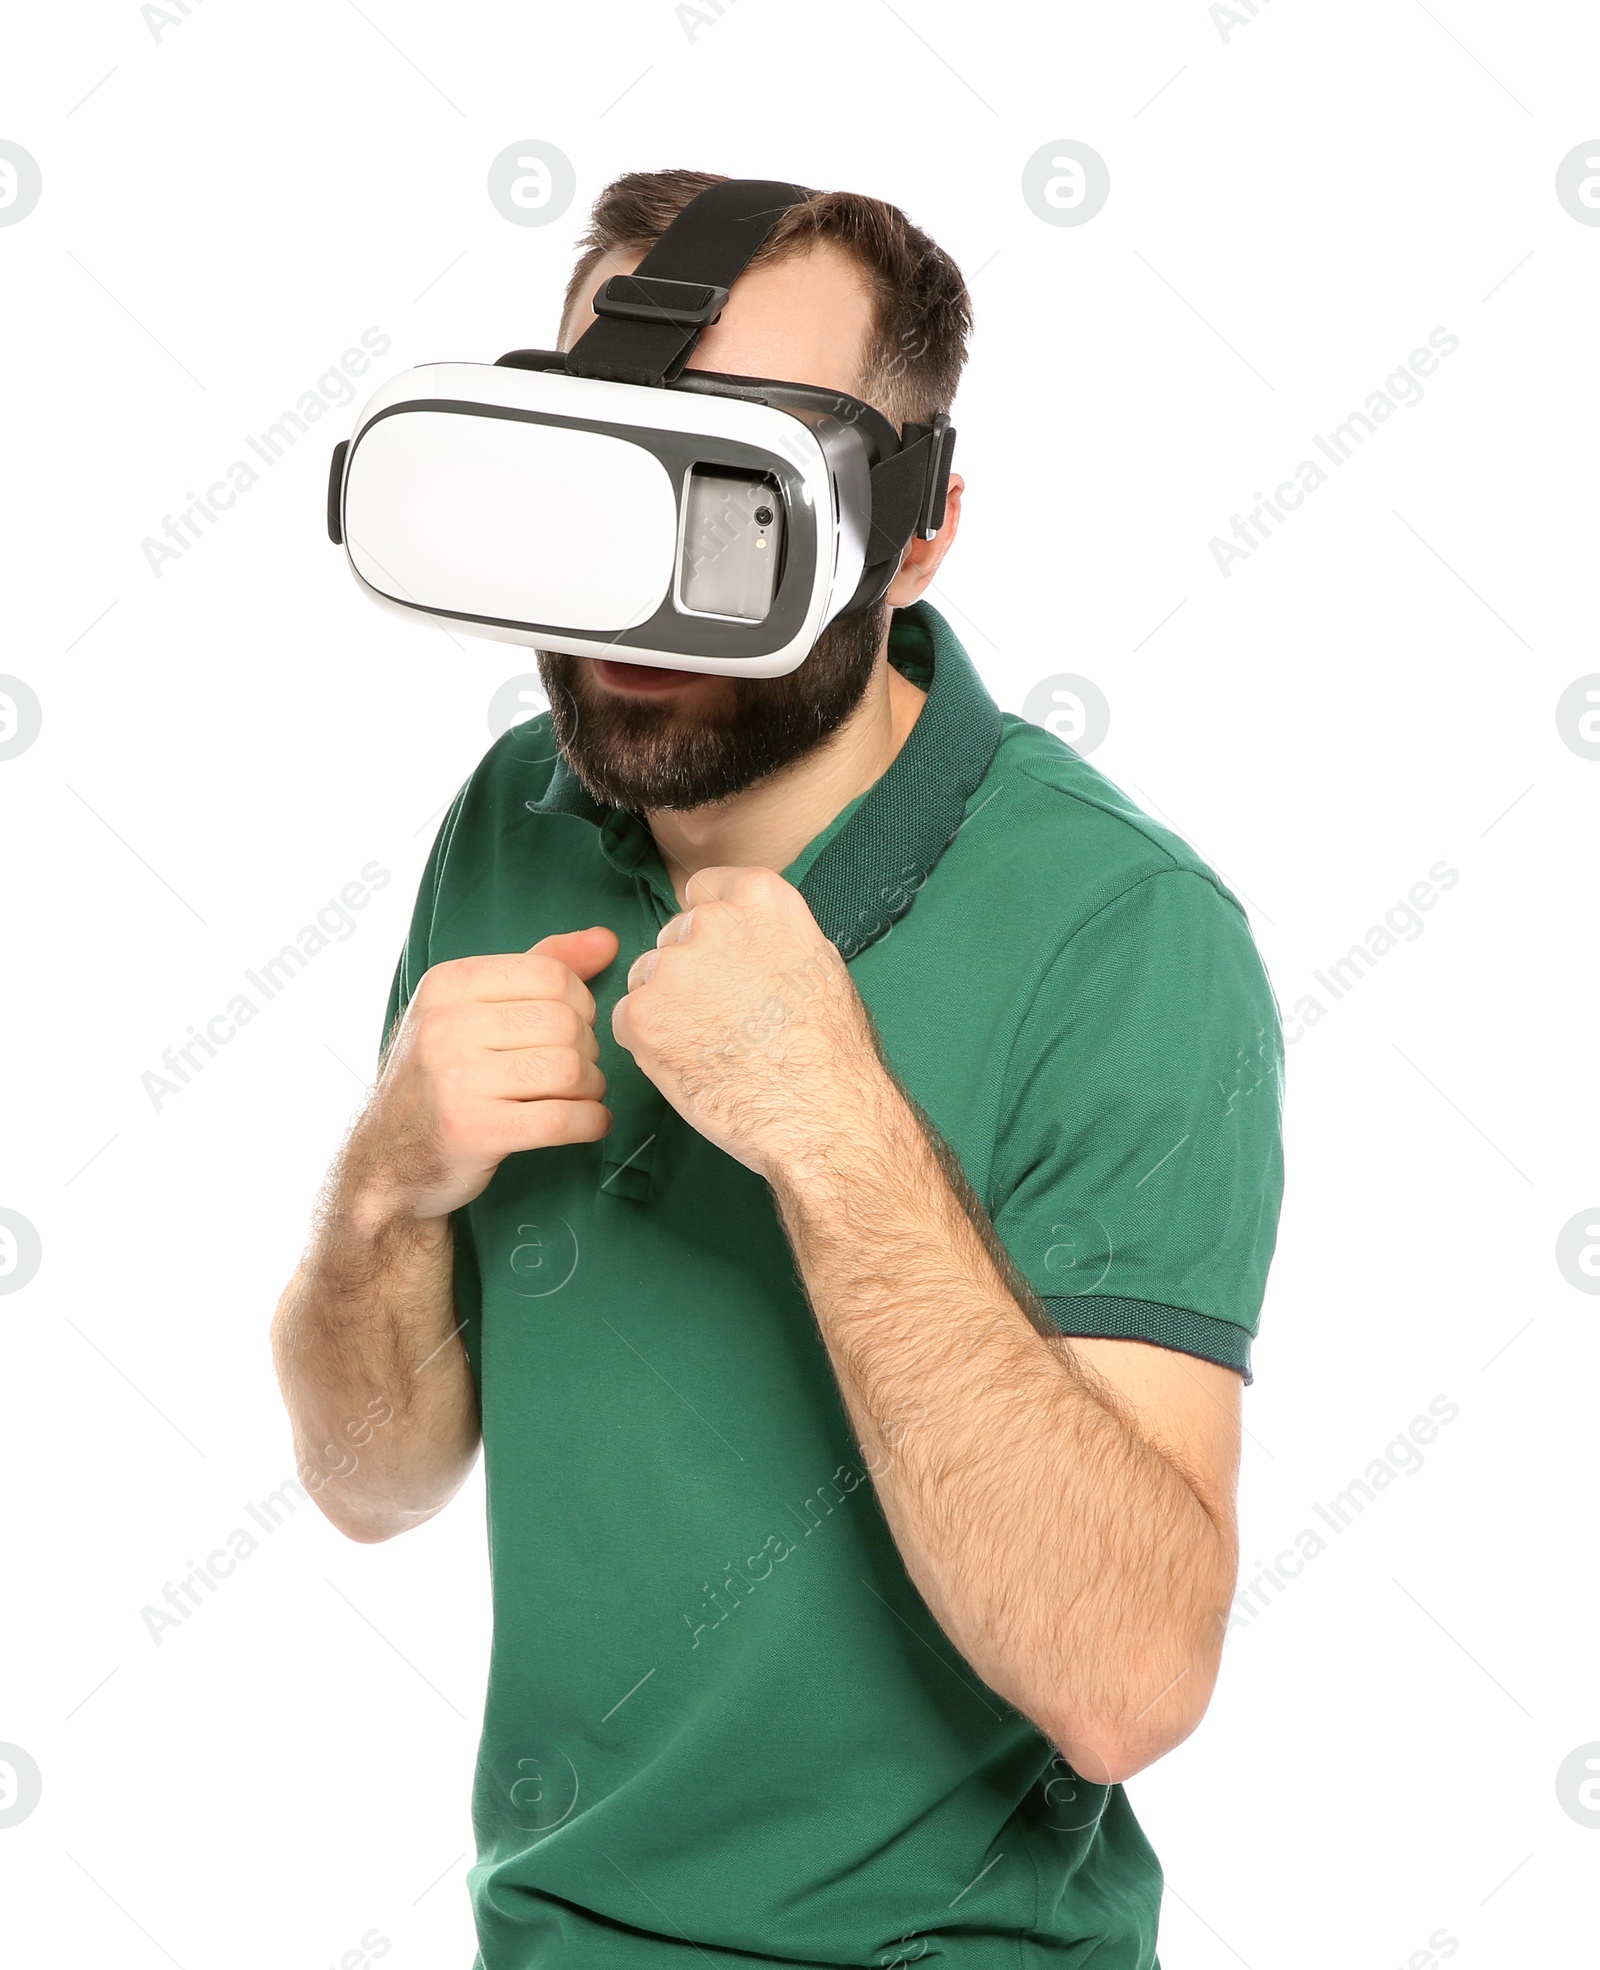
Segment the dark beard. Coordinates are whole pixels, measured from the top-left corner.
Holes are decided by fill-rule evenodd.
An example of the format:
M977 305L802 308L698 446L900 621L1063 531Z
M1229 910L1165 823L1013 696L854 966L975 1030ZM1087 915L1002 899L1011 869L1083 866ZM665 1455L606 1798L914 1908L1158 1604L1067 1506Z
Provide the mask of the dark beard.
M842 726L861 702L874 671L891 609L882 603L829 626L797 669L774 678L722 677L719 690L689 714L650 700L626 699L603 690L589 673L590 658L564 653L537 651L538 668L550 703L554 732L560 751L589 794L600 803L637 812L694 809L729 798L817 749Z

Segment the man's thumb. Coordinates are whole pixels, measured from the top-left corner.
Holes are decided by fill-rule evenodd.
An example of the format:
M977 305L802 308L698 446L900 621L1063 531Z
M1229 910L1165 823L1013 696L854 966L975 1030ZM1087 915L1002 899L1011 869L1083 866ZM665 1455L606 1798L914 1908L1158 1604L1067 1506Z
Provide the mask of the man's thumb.
M615 932L603 925L547 936L530 947L530 954L535 952L552 956L564 963L581 979L587 981L606 968L618 954L619 940Z

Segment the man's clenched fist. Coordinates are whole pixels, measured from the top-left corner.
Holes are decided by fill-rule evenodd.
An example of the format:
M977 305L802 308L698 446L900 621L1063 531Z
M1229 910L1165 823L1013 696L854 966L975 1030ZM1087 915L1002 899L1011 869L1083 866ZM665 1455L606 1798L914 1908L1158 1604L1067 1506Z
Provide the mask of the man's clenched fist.
M770 1180L787 1164L826 1154L829 1140L857 1132L866 1105L892 1085L878 1053L869 1016L839 951L820 929L797 888L761 867L717 867L696 871L685 888L687 908L663 927L654 949L636 959L612 1018L613 1034L686 1121L719 1147Z
M547 937L524 953L463 958L434 965L422 978L391 1043L373 1099L353 1134L345 1162L355 1212L377 1218L440 1219L483 1193L501 1160L517 1151L599 1139L612 1127L594 1027L596 1005L584 981L604 969L618 954L616 933L597 927Z

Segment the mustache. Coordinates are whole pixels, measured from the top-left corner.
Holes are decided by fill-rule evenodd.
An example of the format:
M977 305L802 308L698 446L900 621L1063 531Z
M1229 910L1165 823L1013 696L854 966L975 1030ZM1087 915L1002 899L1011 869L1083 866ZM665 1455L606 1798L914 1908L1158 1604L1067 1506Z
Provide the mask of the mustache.
M537 652L557 746L592 798L616 808L683 811L723 801L813 752L834 734L861 702L885 645L890 610L883 603L828 626L800 667L778 678L717 678L718 690L698 693L692 708L647 698L627 698L606 691L590 672L590 658L555 652Z

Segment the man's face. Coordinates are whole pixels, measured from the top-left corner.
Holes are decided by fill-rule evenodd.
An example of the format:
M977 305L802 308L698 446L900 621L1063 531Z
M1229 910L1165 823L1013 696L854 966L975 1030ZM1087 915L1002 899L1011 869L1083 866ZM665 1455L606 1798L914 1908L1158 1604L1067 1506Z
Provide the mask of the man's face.
M726 799L814 750L840 728L862 699L883 646L889 609L881 604L829 627L797 669L775 678L728 677L542 651L537 654L560 748L591 794L605 803L638 811L691 809ZM825 242L802 254L741 275L720 320L702 333L689 367L812 383L856 395L871 328L872 302L865 278L848 256ZM563 329L563 348L592 321L592 295L611 274L632 272L643 255L619 253L600 263Z

